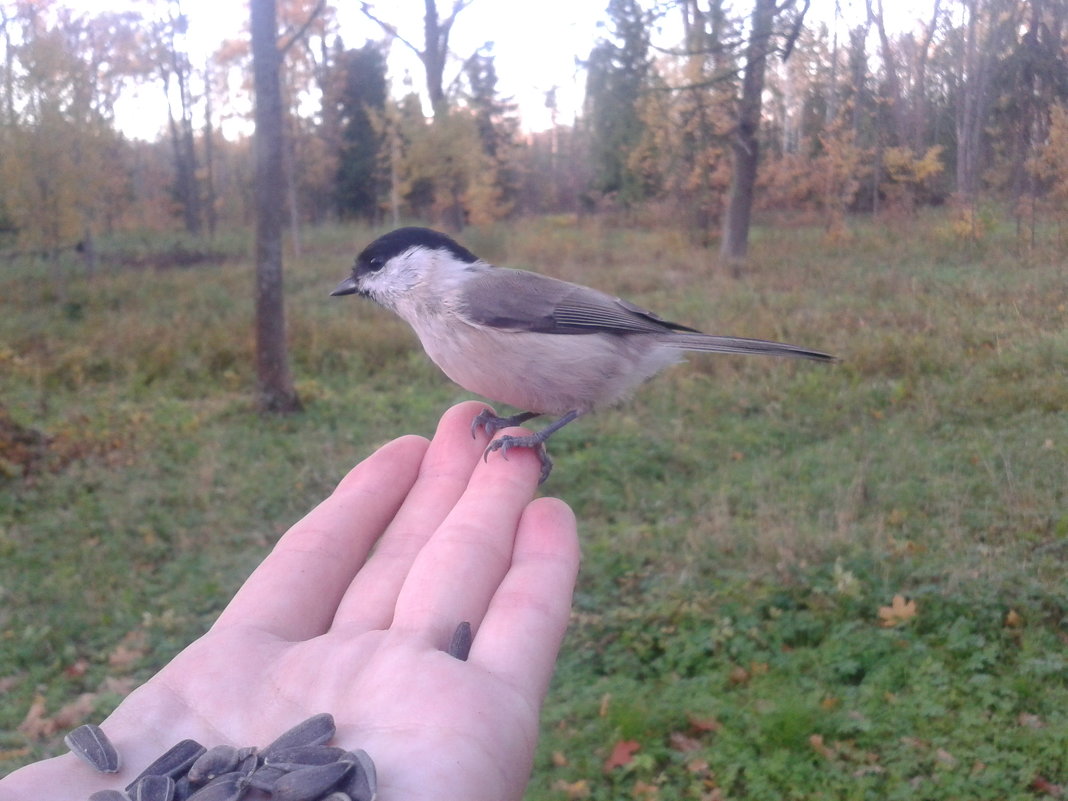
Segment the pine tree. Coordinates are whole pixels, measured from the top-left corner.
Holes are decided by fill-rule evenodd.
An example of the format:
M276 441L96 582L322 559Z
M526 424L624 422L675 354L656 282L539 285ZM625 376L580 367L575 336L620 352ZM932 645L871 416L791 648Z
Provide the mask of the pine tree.
M630 166L631 155L641 141L644 129L640 109L640 100L648 86L653 70L649 49L649 17L636 0L610 0L608 11L611 27L611 38L599 41L591 52L587 66L586 116L591 142L591 156L594 167L593 189L603 193L614 193L625 206L643 199L642 180Z
M388 187L387 177L383 174L381 152L384 145L383 132L374 123L374 114L384 111L387 97L386 62L382 50L375 43L368 43L363 48L346 51L341 60L341 85L336 99L341 129L341 143L335 188L337 210L340 217L355 216L372 219L378 214L381 200Z

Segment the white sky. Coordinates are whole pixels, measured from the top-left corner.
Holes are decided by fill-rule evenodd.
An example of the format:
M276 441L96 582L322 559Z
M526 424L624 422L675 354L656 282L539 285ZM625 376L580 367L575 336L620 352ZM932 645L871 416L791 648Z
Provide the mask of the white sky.
M582 104L586 74L576 65L576 59L585 59L603 31L600 26L609 0L476 0L457 17L449 46L462 59L486 42L492 42L501 96L512 97L518 105L523 128L530 131L546 130L552 123L545 103L545 92L557 86L558 122L570 125ZM197 49L200 62L225 39L240 37L247 28L248 5L240 0L183 0L182 7L189 21L189 42ZM158 87L146 87L136 96L128 96L118 109L120 124L128 134L150 139L160 133L167 118L162 92ZM336 0L340 32L347 47L361 47L367 39L382 39L382 30L360 12L360 0ZM380 16L398 25L401 35L420 46L424 0L380 0L373 4ZM424 86L422 66L408 48L398 42L393 45L388 66L395 96L402 93L405 72L410 73L415 89ZM893 28L908 28L914 19L929 13L932 0L886 0L887 11ZM153 0L59 0L64 4L87 12L150 6ZM807 20L810 24L833 18L834 0L813 0ZM862 19L865 0L840 0L844 15L850 20ZM454 78L459 67L458 59L446 72L446 84ZM443 15L453 6L451 0L437 0ZM673 44L677 36L668 31L663 39ZM668 15L668 25L676 25L677 13ZM749 0L738 0L747 7Z
M585 59L600 33L597 23L603 18L607 0L539 0L535 3L512 0L477 0L460 14L452 30L450 48L459 58L446 69L446 85L459 73L460 61L486 42L492 42L500 94L517 102L524 129L535 131L551 127L550 111L545 107L545 92L557 86L558 123L571 124L583 100L585 76L576 64L576 58ZM200 51L200 61L223 40L247 34L248 3L231 0L183 0L182 7L189 21L189 43ZM117 108L120 124L129 134L152 140L167 121L161 88L150 86L126 97ZM381 0L374 4L378 16L397 25L402 36L421 47L423 0ZM380 40L385 36L380 27L362 14L358 0L343 1L338 4L338 20L346 47L361 47L367 39ZM395 41L390 52L389 70L395 96L403 93L404 74L410 73L414 88L419 91L426 82L421 63L405 45ZM65 5L84 11L117 10L137 6L130 0L66 0ZM452 2L438 0L439 9L446 14Z

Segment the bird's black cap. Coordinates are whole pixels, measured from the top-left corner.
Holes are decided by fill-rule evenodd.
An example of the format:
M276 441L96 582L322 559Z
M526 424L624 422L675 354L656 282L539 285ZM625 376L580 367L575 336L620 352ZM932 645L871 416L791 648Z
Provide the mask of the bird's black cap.
M358 256L356 262L356 270L369 269L379 269L390 259L414 247L421 247L433 250L446 250L458 260L468 263L479 261L475 255L446 235L428 228L416 227L403 227L381 236L366 247Z

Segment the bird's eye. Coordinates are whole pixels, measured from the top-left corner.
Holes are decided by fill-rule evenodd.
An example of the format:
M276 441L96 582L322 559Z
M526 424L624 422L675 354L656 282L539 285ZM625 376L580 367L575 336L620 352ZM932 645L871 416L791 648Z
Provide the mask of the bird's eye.
M381 257L373 256L368 261L368 268L373 272L377 272L384 267L385 261Z

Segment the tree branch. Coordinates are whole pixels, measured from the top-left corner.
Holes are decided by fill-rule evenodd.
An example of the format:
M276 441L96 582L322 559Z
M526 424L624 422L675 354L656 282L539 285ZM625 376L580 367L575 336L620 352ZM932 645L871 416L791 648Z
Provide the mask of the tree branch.
M361 11L371 20L379 25L388 36L401 42L410 49L422 60L424 59L424 51L401 35L396 27L381 19L375 15L369 2L361 2Z
M452 11L446 20L441 25L448 30L452 25L459 13L472 4L475 0L455 0Z
M279 57L283 56L295 42L301 39L315 20L325 8L326 0L318 0L317 5L313 8L308 17L298 30L286 41L279 45Z
M810 0L804 0L804 7L800 10L786 39L782 54L782 61L785 63L788 59L800 34L805 16L810 6Z

